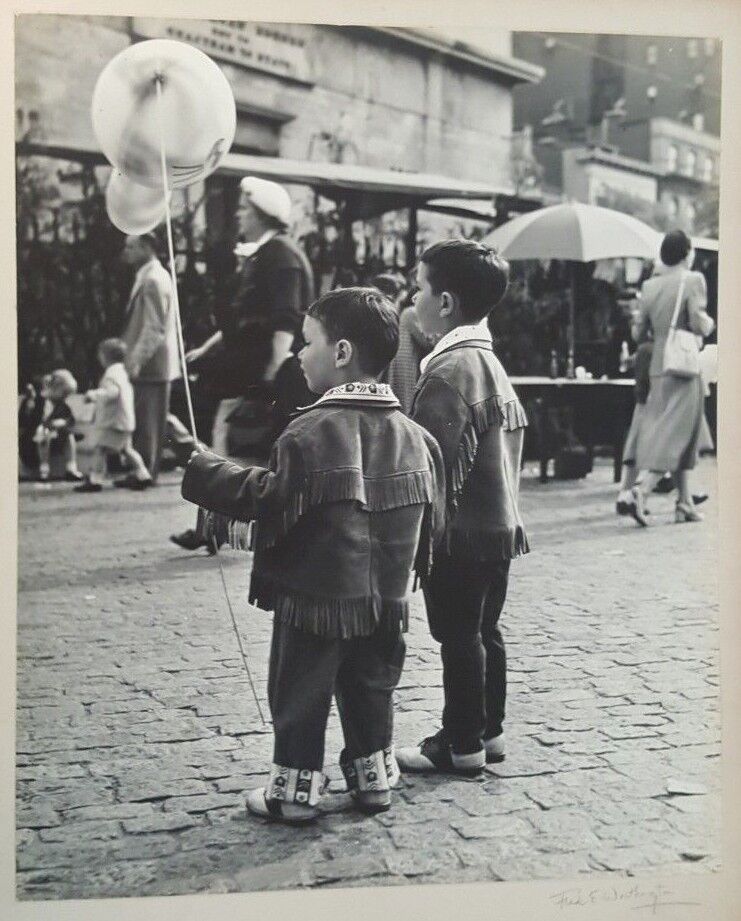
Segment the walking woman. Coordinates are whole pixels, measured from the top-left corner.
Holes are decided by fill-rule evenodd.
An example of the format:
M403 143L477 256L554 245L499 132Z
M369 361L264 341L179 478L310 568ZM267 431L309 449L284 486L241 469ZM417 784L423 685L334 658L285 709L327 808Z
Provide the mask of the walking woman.
M695 522L703 519L695 507L689 485L689 473L696 465L703 432L703 385L700 376L684 378L664 372L664 349L678 302L676 328L689 330L701 338L711 335L715 324L706 311L707 299L705 278L701 273L689 271L694 258L691 241L684 232L677 230L666 234L660 250L661 264L643 285L639 311L634 321L633 336L636 342L642 342L652 333L654 343L650 366L650 389L636 445L636 469L648 471L632 491L634 507L631 511L640 526L647 526L645 501L665 471L673 472L678 491L675 518L676 522Z

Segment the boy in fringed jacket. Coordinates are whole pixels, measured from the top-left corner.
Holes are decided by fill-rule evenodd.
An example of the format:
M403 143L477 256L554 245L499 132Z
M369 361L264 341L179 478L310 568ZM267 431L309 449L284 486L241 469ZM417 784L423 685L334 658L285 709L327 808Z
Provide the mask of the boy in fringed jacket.
M390 790L400 776L392 745L392 696L401 674L408 609L406 597L412 569L424 577L431 562L433 540L444 527L444 475L439 447L426 431L403 414L391 389L376 380L394 355L398 344L398 319L385 297L371 288L350 288L326 293L309 308L302 328L306 344L298 357L310 389L322 398L299 412L275 443L267 468L238 466L206 451L195 455L185 471L183 497L228 520L232 545L239 541L240 522L255 521L252 543L255 551L249 601L274 613L267 693L274 725L274 755L267 786L248 793L247 806L256 815L298 824L314 820L324 783L322 772L326 726L332 698L335 694L346 746L339 759L357 808L370 813L390 808Z
M486 320L493 307L503 298L508 282L508 265L492 249L473 241L450 240L431 246L422 256L417 272L418 293L414 305L421 327L429 334L442 334L434 349L422 362L410 415L436 438L443 453L447 491L447 518L444 540L435 552L432 569L422 582L431 634L441 645L444 693L442 729L413 748L401 749L396 753L401 770L476 774L489 762L502 761L504 754L503 724L506 692L506 655L498 622L506 597L510 560L530 549L517 504L522 444L526 417L504 370L494 353Z

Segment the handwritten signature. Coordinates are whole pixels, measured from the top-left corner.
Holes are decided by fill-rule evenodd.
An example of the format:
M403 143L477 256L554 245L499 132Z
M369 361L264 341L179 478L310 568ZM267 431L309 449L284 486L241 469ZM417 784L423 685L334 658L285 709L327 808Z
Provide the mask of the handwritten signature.
M606 903L636 903L629 906L634 910L646 910L655 915L659 908L668 906L697 905L702 904L694 901L680 901L675 899L672 891L661 884L649 887L636 882L622 887L616 885L590 888L582 887L573 887L551 894L549 898L561 909L578 908Z

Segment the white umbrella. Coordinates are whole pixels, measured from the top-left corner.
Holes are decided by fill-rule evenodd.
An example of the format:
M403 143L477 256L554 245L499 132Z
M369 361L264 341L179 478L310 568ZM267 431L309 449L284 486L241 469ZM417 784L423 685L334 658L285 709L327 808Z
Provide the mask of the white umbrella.
M646 224L629 215L606 208L578 203L567 203L541 209L516 217L487 235L484 242L496 247L505 259L557 259L581 262L589 262L601 259L624 257L657 258L662 235Z
M658 258L662 235L646 224L629 215L606 208L578 203L567 203L540 209L515 218L496 229L485 238L484 242L496 248L505 259L512 260L537 259L556 259L583 263L609 258L636 257L653 260ZM575 273L573 271L568 338L570 351L574 349L574 307Z

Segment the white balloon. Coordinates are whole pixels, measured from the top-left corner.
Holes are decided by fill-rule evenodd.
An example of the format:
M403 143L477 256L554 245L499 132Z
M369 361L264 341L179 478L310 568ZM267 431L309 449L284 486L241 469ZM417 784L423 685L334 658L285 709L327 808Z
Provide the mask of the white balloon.
M111 175L106 191L106 207L109 219L119 230L128 235L140 235L154 229L165 217L166 208L162 189L153 189L133 182L114 169ZM168 193L168 202L172 194Z
M92 123L97 140L109 161L129 179L152 188L162 188L161 139L164 134L168 188L181 188L203 179L215 170L233 142L236 126L236 106L230 85L222 71L207 55L185 43L164 39L154 39L131 45L110 61L98 78L92 99ZM157 81L161 85L161 102L158 98Z

